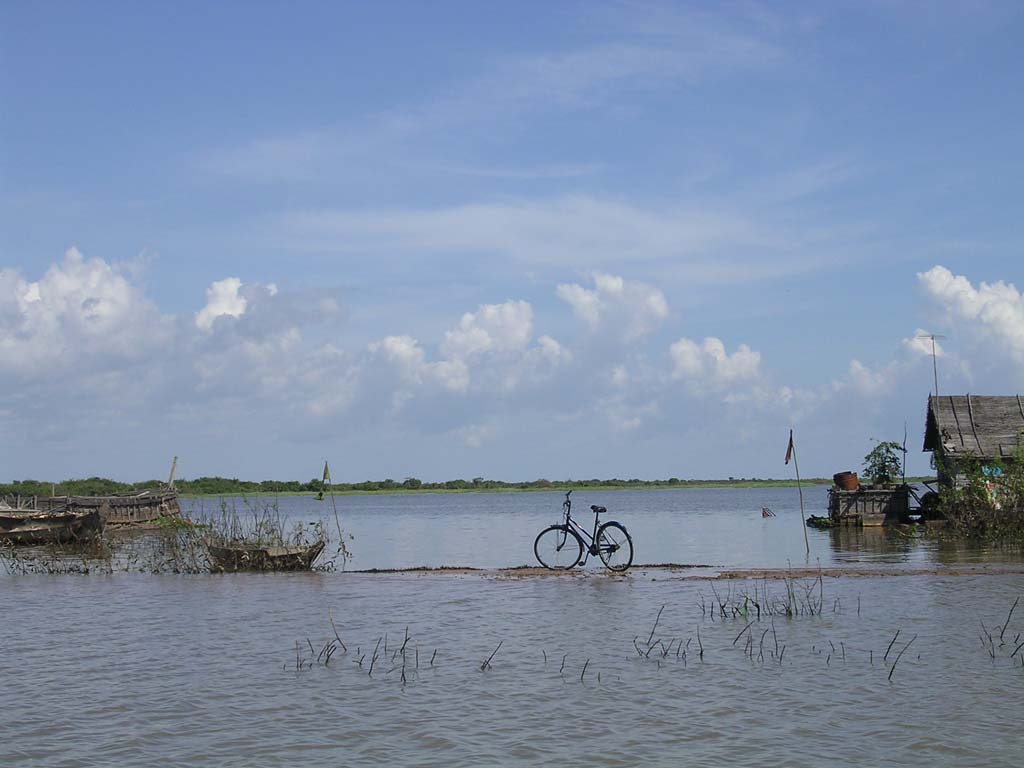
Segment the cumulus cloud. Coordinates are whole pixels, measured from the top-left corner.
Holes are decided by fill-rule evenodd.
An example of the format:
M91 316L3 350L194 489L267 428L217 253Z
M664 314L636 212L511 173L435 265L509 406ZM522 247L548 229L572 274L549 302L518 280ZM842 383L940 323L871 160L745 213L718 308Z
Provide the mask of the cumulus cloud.
M993 283L980 282L976 288L965 276L954 274L944 266L938 265L918 275L918 280L926 295L940 306L951 321L965 326L972 332L985 339L1002 344L1010 355L1019 363L1024 362L1024 298L1013 284L1000 281Z
M572 360L571 352L550 336L542 335L533 343L533 308L528 302L510 300L500 304L483 304L474 312L464 313L454 328L446 331L439 347L439 359L428 360L427 351L412 336L390 336L369 345L368 352L386 360L402 372L405 384L416 385L439 384L451 393L467 393L471 390L507 393L542 380L556 368ZM404 394L406 400L414 396L415 390L407 389Z
M902 340L902 347L906 353L913 357L930 357L933 352L933 345L932 334L925 330L918 328L913 335ZM945 351L940 342L936 340L934 343L934 353L937 358L941 358L945 356Z
M672 362L672 379L691 381L697 384L710 383L719 386L729 385L758 378L761 374L760 369L761 355L745 344L740 344L732 354L728 353L723 342L715 337L706 337L701 345L685 337L672 344L669 351Z
M751 409L776 426L805 417L829 397L891 395L901 376L929 367L917 333L908 335L889 364L876 365L854 360L835 385L800 391L772 381L759 353L744 343L729 349L720 337L680 338L663 355L652 355L643 340L668 316L668 303L659 289L615 275L596 273L586 283L557 286L564 317L571 312L582 321L580 346L569 346L542 332L543 320L528 301L513 299L454 314L448 330L430 338L399 333L353 344L347 351L328 344L344 318L340 301L330 293L224 279L209 285L201 311L176 317L161 316L132 272L72 250L34 282L13 269L0 271L0 362L8 374L6 391L0 382L0 408L42 433L67 434L70 414L86 413L92 423L179 417L192 428L230 431L258 412L265 427L283 436L326 435L342 424L354 429L389 425L403 435L430 435L455 446L476 447L504 439L512 430L558 422L600 423L624 439L657 439L718 420L727 430L749 424ZM91 379L78 374L88 367L98 372ZM25 387L26 376L40 386Z
M444 360L428 363L425 351L416 339L407 335L400 336L389 336L370 344L368 348L371 354L377 354L395 366L406 384L438 383L447 390L454 392L466 392L470 382L468 366L461 360ZM407 399L411 393L403 393L402 400Z
M460 359L486 353L503 353L520 351L528 345L532 337L533 315L532 307L527 301L509 301L502 304L482 304L475 313L465 313L455 328L445 333L442 351L447 358Z
M96 258L87 259L74 247L65 252L63 261L52 265L38 281L29 281L12 269L0 270L0 369L30 375L76 366L93 369L143 358L154 348L166 342L170 331L169 322L145 296L142 288L131 280L126 269Z
M594 288L586 288L576 283L557 285L556 295L570 306L574 314L593 331L598 331L603 325L614 328L621 334L623 340L629 342L639 340L657 328L669 315L668 304L663 293L657 288L641 282L626 280L619 276L595 272L591 277Z
M245 313L247 306L247 299L239 293L243 282L237 277L229 277L222 280L213 282L206 291L207 303L196 315L195 323L198 328L208 331L212 329L215 320L220 317L240 317ZM276 293L276 285L273 292Z

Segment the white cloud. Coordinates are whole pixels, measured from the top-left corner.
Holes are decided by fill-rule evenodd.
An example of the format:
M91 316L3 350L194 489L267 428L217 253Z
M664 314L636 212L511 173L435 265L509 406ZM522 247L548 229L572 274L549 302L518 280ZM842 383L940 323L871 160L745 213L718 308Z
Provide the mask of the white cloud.
M14 384L0 385L0 409L41 433L66 434L70 413L88 413L91 420L109 424L130 419L186 419L190 428L228 433L255 413L274 433L301 439L374 424L410 437L430 435L449 445L497 445L527 426L564 422L601 424L623 441L667 439L671 432L717 423L737 439L755 411L759 422L782 428L793 422L825 424L823 403L882 411L915 375L926 392L930 377L929 351L909 333L888 363L854 360L833 385L804 390L774 382L759 353L744 343L729 349L720 338L680 338L659 356L644 339L668 316L668 303L659 288L607 273L594 273L585 284L558 286L561 314L581 317L578 348L539 333L545 323L528 301L512 299L453 314L449 330L426 337L399 333L369 343L357 342L350 354L323 342L340 336L341 306L332 294L246 283L232 277L211 284L203 314L162 317L127 271L73 251L35 282L10 269L0 272L0 361ZM628 346L595 343L595 338L637 338ZM85 366L97 372L91 378L67 377ZM596 335L586 317L592 311ZM25 376L40 386L25 386Z
M372 354L380 354L388 361L396 366L405 382L409 384L437 383L451 392L466 392L470 383L469 367L461 360L443 360L436 362L427 362L426 353L417 340L407 335L386 337L380 341L371 343L368 348ZM412 396L412 392L405 392L402 399L407 399Z
M445 333L439 346L440 358L430 362L424 348L411 336L391 336L369 345L369 353L380 355L398 368L408 384L422 385L439 384L451 393L508 393L544 380L556 368L573 360L571 352L550 336L541 335L531 347L533 328L533 308L528 302L510 300L500 304L481 304L476 311L463 314L456 326ZM405 390L405 400L415 397L415 389Z
M533 313L531 305L524 301L508 301L502 304L482 304L475 313L465 313L455 328L446 332L441 352L448 358L461 359L485 353L500 353L520 351L528 345L532 337Z
M685 337L672 344L669 351L673 365L672 374L673 379L689 381L699 386L706 383L723 386L756 379L761 375L760 367L761 355L745 344L740 344L732 354L727 353L723 342L715 337L706 337L701 345Z
M930 357L933 352L933 343L930 332L918 328L913 335L902 340L902 348L913 357ZM937 358L941 358L945 356L945 351L940 342L936 340L934 343L934 353Z
M195 316L195 323L198 328L207 331L211 330L216 319L220 317L240 317L245 313L247 306L247 299L239 293L243 283L236 277L229 277L222 280L213 282L206 291L207 303ZM272 285L273 291L271 295L277 294L276 286Z
M65 252L64 261L52 265L38 281L28 281L15 270L0 270L0 369L30 375L46 372L52 375L76 367L92 370L143 358L167 341L170 331L168 319L161 316L140 287L131 281L120 267L96 258L87 259L74 247Z
M560 284L556 290L556 295L570 305L575 315L589 326L591 330L596 330L600 321L600 301L596 291L588 290L577 284Z
M547 361L554 364L561 364L572 360L572 353L556 340L546 335L542 335L538 339L537 351L542 358Z
M971 332L982 338L999 343L1019 363L1024 362L1024 298L1013 284L1000 281L993 283L980 282L976 289L964 275L956 276L945 267L938 265L927 271L918 274L918 279L926 294L943 308L948 318L953 322L964 326Z
M403 335L401 336L388 336L369 345L369 350L373 353L380 352L386 359L395 364L409 377L415 377L425 362L425 352L420 346L417 340L410 336Z
M655 287L641 282L627 281L621 277L602 273L593 273L592 278L595 287L589 290L578 284L560 284L555 294L570 306L577 317L584 321L593 332L599 330L603 324L611 327L627 342L635 341L651 333L666 319L669 313L668 305L663 293Z
M879 370L874 370L854 358L850 363L846 378L844 383L849 384L857 394L868 396L876 396L891 391L895 383L895 375L899 370L896 363L891 363Z

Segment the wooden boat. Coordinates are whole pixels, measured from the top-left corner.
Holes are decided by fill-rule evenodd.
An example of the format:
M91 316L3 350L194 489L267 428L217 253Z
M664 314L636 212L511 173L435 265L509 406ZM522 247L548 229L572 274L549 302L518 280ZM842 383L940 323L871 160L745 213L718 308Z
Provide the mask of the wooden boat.
M239 542L228 542L216 544L207 541L211 570L215 572L260 571L296 571L309 570L326 545L323 541L319 541L310 546L264 546Z
M35 545L84 541L95 537L102 533L104 522L100 509L81 511L66 509L54 511L41 511L37 509L21 509L1 508L0 513L0 542L18 545Z
M136 492L96 496L54 496L39 500L40 508L50 511L65 508L69 510L84 512L98 509L103 516L105 524L112 526L143 526L152 524L163 517L176 517L180 515L180 508L174 482L177 460L177 455L173 459L167 482L157 488Z
M97 496L56 496L39 499L40 508L48 511L65 508L77 512L102 511L105 524L113 526L136 526L150 524L161 518L181 515L176 490L167 487L132 493Z

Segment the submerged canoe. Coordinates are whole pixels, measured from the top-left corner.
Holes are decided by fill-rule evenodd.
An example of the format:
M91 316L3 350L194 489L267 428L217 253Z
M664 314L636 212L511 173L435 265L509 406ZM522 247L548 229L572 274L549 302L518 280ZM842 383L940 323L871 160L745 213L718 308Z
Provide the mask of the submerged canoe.
M55 543L65 543L89 540L102 533L104 522L100 509L84 511L68 510L52 511L0 509L0 542L18 545L37 545Z
M211 568L215 572L256 571L293 571L310 570L315 560L323 550L325 545L322 540L310 546L262 546L236 543L218 544L207 543Z

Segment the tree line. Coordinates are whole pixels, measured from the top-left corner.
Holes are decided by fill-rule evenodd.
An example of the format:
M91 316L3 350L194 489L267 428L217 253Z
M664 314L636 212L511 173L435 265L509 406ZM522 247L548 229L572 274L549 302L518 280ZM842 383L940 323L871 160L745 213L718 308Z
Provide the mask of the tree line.
M671 478L663 480L619 479L551 480L543 478L529 481L511 481L491 480L480 477L433 482L423 481L417 478L370 480L355 483L335 482L329 486L317 477L306 482L271 480L255 481L214 476L175 480L175 488L183 495L237 495L287 493L356 492L530 490L592 488L724 487L747 484L754 485L790 485L793 481L755 478L737 478L702 480ZM0 494L27 496L72 495L104 495L136 492L164 487L164 482L155 479L132 483L125 483L106 478L93 477L82 479L72 479L55 482L26 479L0 484ZM825 483L830 481L812 478L806 483Z

